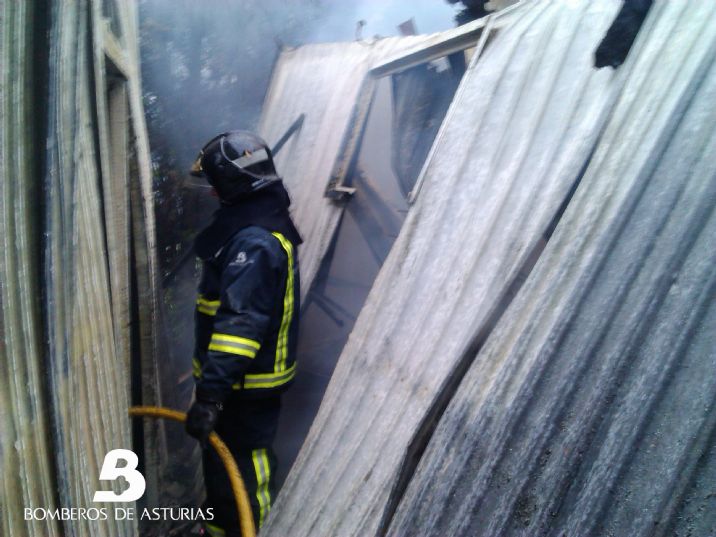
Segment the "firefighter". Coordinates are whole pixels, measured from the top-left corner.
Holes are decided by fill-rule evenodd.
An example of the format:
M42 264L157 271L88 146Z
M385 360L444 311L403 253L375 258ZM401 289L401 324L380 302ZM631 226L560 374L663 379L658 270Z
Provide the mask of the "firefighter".
M192 168L192 175L204 175L222 203L210 225L196 236L195 250L203 265L195 312L195 355L193 361L195 381L195 400L187 414L186 431L201 442L208 507L212 507L215 518L206 528L210 535L239 536L240 530L236 506L226 471L213 449L207 447L207 436L214 430L224 440L236 459L247 488L257 529L265 522L273 501L276 460L272 447L279 415L281 393L291 384L296 372L296 347L300 293L297 249L301 239L289 215L289 197L275 169L270 149L262 139L246 131L232 131L216 136L204 146Z

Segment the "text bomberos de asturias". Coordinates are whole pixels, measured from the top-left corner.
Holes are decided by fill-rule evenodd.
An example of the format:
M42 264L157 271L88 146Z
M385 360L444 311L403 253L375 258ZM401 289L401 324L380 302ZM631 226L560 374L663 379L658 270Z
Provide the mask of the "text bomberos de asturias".
M53 509L43 508L24 508L24 520L59 520L64 521L87 520L93 521L102 520L109 520L110 514L114 520L144 520L157 521L161 520L184 521L210 521L214 520L213 508L159 507L141 509L138 519L135 508L115 508L111 509L102 507L103 508L57 508Z

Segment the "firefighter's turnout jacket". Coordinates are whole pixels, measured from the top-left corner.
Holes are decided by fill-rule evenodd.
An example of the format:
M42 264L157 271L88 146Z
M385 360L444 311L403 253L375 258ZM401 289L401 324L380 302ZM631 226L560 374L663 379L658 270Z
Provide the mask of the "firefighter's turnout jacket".
M274 226L264 218L264 225L233 225L241 228L232 235L211 255L203 258L203 270L196 304L194 374L197 381L197 399L222 402L233 393L240 398L264 397L282 392L293 380L296 370L296 351L300 289L297 249L288 232L280 226ZM227 222L220 223L224 233L233 226L230 217Z

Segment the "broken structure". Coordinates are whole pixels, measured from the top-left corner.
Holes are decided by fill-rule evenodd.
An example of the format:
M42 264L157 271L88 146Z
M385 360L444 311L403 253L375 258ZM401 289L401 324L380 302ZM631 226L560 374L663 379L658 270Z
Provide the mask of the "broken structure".
M3 346L0 350L2 372L0 442L2 484L0 528L6 536L137 536L136 521L24 519L24 508L109 507L91 502L95 491L110 486L97 478L107 451L133 446L127 409L132 399L157 402L154 378L154 312L153 211L148 147L140 91L135 4L129 1L94 0L78 2L8 1L0 6L1 75L0 86L0 151L2 243L0 265ZM149 499L156 494L156 455L161 452L150 434L145 440L135 436L136 445L145 444L150 455L146 469Z
M467 48L475 47L485 22L476 21L468 25L437 34L387 38L369 42L315 44L282 51L277 61L266 97L258 130L265 139L274 144L295 126L293 133L277 154L277 167L292 195L295 220L302 233L309 238L301 249L302 293L304 297L310 288L334 236L342 213L353 190L346 182L363 134L367 115L374 98L374 92L381 78L434 58L460 54Z
M716 178L712 112L716 9L711 2L656 2L626 62L618 71L593 69L594 51L618 10L620 2L533 2L525 2L508 14L509 22L468 68L414 191L415 202L362 310L339 361L313 426L263 531L264 535L454 535L535 534L600 535L714 531L714 409L713 236Z
M486 33L484 19L441 33L364 42L316 44L281 51L263 107L260 131L277 149L278 168L293 198L292 213L306 240L300 251L303 295L299 371L294 387L285 395L276 448L280 461L278 477L281 482L308 432L337 360L379 270L397 236L408 211L411 192L470 60L481 53L488 41L505 22L506 16L492 21Z
M317 405L330 378L320 409L262 535L634 535L714 533L716 359L714 250L716 193L715 98L716 7L710 0L656 1L625 63L617 70L593 68L593 53L619 8L620 1L532 1L441 34L342 44L313 45L284 51L277 62L259 129L271 144L285 138L277 163L294 198L294 212L306 242L301 251L307 322L337 337L322 342L340 357L335 372L320 352L300 363L297 384L315 372L311 403ZM161 428L131 429L125 411L130 402L161 403L160 355L156 350L156 298L150 169L139 86L134 2L5 2L0 20L3 72L0 86L3 253L0 259L1 326L2 535L138 535L136 523L124 521L24 521L23 507L87 507L98 487L98 468L108 449L133 446L145 455L146 503L157 506L166 451Z

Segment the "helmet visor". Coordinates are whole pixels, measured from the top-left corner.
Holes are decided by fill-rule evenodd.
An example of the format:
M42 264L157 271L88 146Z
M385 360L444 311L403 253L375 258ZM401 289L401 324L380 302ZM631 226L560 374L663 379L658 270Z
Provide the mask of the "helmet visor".
M232 163L237 168L242 171L256 172L265 168L264 163L270 163L271 159L268 151L264 148L259 148L252 152L247 150L237 158L231 159L226 153L224 139L223 137L220 142L220 147L221 153L225 160Z

